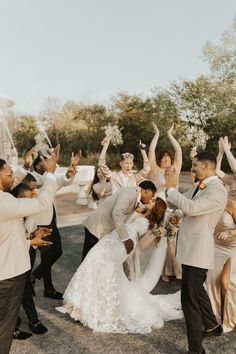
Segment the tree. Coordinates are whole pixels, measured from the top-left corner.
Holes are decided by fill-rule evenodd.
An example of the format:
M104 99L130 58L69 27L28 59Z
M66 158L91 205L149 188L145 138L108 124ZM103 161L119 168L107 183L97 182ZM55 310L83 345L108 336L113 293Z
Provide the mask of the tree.
M215 45L209 41L206 44L203 50L204 59L208 61L210 66L211 72L213 77L220 80L225 81L229 83L235 84L236 76L236 14L233 21L233 22L230 28L222 34L221 39L222 45Z

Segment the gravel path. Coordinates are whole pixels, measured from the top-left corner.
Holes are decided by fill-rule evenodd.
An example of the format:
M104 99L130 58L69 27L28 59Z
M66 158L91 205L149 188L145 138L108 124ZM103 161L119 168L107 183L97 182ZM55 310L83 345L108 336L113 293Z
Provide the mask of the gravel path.
M11 354L85 354L121 354L125 353L134 354L185 354L187 346L184 320L167 322L163 329L157 330L147 335L125 334L104 334L94 333L89 329L73 321L68 317L57 312L54 308L61 305L61 301L44 298L42 295L43 291L42 282L36 284L36 296L35 300L40 319L48 328L48 332L44 335L35 335L25 341L13 341ZM83 243L83 230L82 226L74 226L61 229L64 251L63 255L54 267L53 278L56 289L63 292L71 277L77 268L80 262L81 250ZM236 332L232 332L219 338L207 339L204 344L207 353L216 354L235 354L236 350ZM167 285L160 282L153 292L164 293L173 292L179 289L180 281L174 281ZM22 329L28 330L26 316L22 311Z

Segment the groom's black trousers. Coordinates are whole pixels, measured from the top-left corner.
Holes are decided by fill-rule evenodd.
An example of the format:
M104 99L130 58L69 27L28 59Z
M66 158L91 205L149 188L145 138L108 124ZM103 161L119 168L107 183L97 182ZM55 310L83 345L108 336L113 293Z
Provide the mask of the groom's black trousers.
M212 329L218 325L214 314L212 308L209 298L203 285L206 279L207 273L207 269L200 268L186 265L182 265L182 277L181 300L182 308L184 313L186 324L188 343L189 347L189 351L198 353L202 353L202 332L203 326L207 329Z
M84 260L87 254L94 245L98 242L98 238L91 234L89 230L85 227L85 237L83 249L82 254L82 261Z

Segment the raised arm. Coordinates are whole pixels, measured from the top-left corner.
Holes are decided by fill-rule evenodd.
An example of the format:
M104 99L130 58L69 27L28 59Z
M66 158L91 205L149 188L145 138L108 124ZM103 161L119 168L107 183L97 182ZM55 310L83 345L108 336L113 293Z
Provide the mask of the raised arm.
M111 178L112 176L112 172L109 168L106 163L106 153L110 143L110 140L106 137L105 137L102 142L103 147L101 153L99 157L98 164L98 166L101 170L103 174L106 178Z
M197 199L192 199L194 200L189 199L180 193L176 189L172 189L169 193L168 191L168 196L167 201L171 203L183 211L186 215L191 216L195 216L208 214L210 209L211 213L222 210L222 206L226 205L227 199L227 192L225 188L213 186L214 190L211 190L212 186L209 185L206 191L202 197Z
M14 176L14 181L12 187L11 185L11 189L12 189L16 186L21 183L21 182L27 174L31 167L33 163L33 159L35 152L35 148L33 147L25 152L23 156L24 162L24 166L15 171Z
M141 153L143 160L143 166L142 170L139 171L136 175L136 180L137 184L138 184L145 179L147 179L148 175L150 171L150 165L148 157L145 149L146 147L146 145L142 143L142 142L140 139L139 145Z
M224 138L224 151L226 155L228 162L232 171L235 176L236 174L236 160L231 151L231 143L228 141L228 137L226 135Z
M221 170L221 166L222 160L224 153L224 139L221 137L218 142L219 150L219 154L218 152L217 158L216 173L218 176L224 183L229 185L231 182L231 176L230 176Z
M57 178L58 189L63 188L61 187L66 186L72 184L74 180L74 178L77 172L77 170L76 168L81 158L82 153L81 149L77 154L75 154L72 152L70 164L67 170L66 174L61 177Z
M172 133L174 128L174 124L172 124L171 128L168 129L167 132L168 137L173 147L175 152L174 157L174 166L176 170L176 173L179 174L181 170L182 164L182 150L178 142L174 137Z
M149 158L150 167L152 168L157 166L156 160L156 156L155 152L157 144L159 137L159 130L157 126L154 122L152 122L152 126L155 134L154 134L153 138L149 147L148 160Z

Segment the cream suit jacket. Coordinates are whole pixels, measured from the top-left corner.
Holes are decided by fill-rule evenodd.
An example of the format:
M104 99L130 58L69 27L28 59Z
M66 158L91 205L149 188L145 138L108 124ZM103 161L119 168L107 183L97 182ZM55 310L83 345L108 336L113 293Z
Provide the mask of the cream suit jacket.
M32 215L49 208L57 189L57 184L52 174L45 174L45 182L43 186L39 197L31 199L23 198L16 199L9 193L0 191L0 280L8 279L24 273L30 269L30 265L29 250L30 242L26 240L25 229L22 219L23 217Z
M217 179L210 181L206 188L198 192L195 197L191 199L196 187L193 187L183 195L176 190L169 191L167 201L181 209L185 214L184 218L180 226L177 241L177 251L176 256L181 263L182 264L207 269L212 269L214 266L214 242L213 235L215 227L227 203L227 190L218 178Z
M95 236L99 239L108 234L113 230L117 228L119 235L122 240L128 237L125 225L125 223L128 218L134 211L135 207L139 194L137 187L125 187L111 196L101 204L100 204L96 210L92 212L84 222L84 226Z
M53 205L55 205L55 200L52 200L52 202L49 208L28 218L29 219L27 222L27 223L32 224L34 223L38 225L48 225L51 223L53 215ZM57 183L57 190L58 190L64 186L68 185L72 183L73 178L69 179L65 178L65 176L63 176L61 177L56 179ZM42 185L42 180L43 176L39 175L38 176L40 176L40 180L39 181L37 176L37 184L40 186ZM38 191L39 196L41 192L41 187ZM35 175L33 172L32 174L35 176Z

